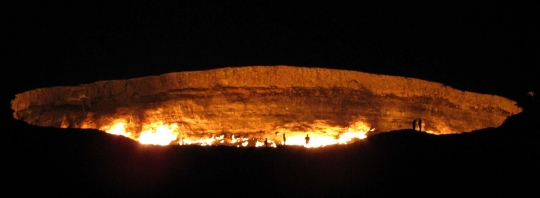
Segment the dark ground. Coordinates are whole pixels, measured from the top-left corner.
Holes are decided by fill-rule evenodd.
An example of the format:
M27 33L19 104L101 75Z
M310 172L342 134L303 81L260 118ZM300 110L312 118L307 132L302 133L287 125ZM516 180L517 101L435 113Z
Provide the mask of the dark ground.
M490 196L505 195L520 197L537 193L540 160L537 129L533 128L538 116L538 107L535 111L529 110L509 118L501 127L488 129L457 135L438 136L407 130L378 134L350 145L325 147L321 149L306 149L301 147L253 148L179 146L154 146L142 145L124 137L111 135L95 130L58 129L37 127L14 121L8 131L15 132L6 135L2 150L7 158L2 169L5 190L16 195L107 196L206 196L219 194L230 196L421 196L431 197L470 195Z
M439 197L446 195L514 195L537 194L538 179L538 104L534 107L529 91L540 92L538 80L540 9L537 3L498 2L419 2L414 4L401 2L325 3L285 3L273 1L238 1L234 3L201 1L155 2L105 2L16 1L2 3L4 53L2 79L2 114L3 134L1 175L3 179L2 192L19 195L112 196L198 195L257 196L303 195L326 196L379 195ZM104 80L132 78L173 72L218 68L227 66L280 65L333 68L412 77L438 82L463 90L499 95L517 101L526 111L509 119L502 127L453 136L436 136L410 131L398 131L376 135L353 145L320 149L287 148L269 149L202 147L166 147L144 146L127 139L89 130L66 130L29 126L13 119L9 104L15 94L41 87L67 86Z

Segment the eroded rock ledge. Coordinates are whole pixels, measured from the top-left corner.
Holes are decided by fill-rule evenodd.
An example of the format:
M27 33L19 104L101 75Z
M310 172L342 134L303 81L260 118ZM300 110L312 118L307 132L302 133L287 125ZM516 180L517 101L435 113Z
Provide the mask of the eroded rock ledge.
M281 130L294 131L320 131L317 127L340 127L344 128L360 120L380 132L409 128L413 119L422 118L425 124L424 129L437 133L457 133L498 126L509 116L522 111L514 101L498 96L458 90L442 84L423 80L394 76L370 74L356 71L286 66L251 66L218 69L202 71L181 72L124 80L101 81L69 87L65 86L37 89L17 94L11 104L14 111L14 117L33 125L77 128L81 127L98 129L120 118L127 120L136 129L141 129L141 123L159 121L170 123L177 123L182 134L192 135L229 133L256 134L261 137L267 137Z

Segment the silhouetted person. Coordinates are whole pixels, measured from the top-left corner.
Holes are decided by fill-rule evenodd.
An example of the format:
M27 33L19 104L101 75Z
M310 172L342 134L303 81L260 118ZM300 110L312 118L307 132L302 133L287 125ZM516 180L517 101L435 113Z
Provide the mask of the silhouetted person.
M268 147L268 141L266 137L265 142L265 147Z
M416 130L417 126L416 128L417 124L418 124L416 118L414 121L413 119L412 125L412 129L416 131Z
M283 145L287 144L286 143L286 136L284 132L283 134Z
M419 129L420 133L422 130L422 119L420 118L418 122Z
M306 145L310 144L309 143L310 138L307 134L305 139L306 141Z

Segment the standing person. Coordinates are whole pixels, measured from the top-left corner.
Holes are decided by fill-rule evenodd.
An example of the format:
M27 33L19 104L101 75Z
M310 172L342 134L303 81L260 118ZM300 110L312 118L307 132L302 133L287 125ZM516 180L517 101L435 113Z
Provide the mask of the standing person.
M419 129L420 133L422 130L422 119L420 118L418 122Z
M283 145L287 144L286 143L286 136L284 132L283 134Z
M309 143L310 138L308 134L307 134L305 139L306 143L307 146Z
M416 118L414 121L413 119L412 125L412 129L416 131L417 122Z
M265 142L265 147L268 147L268 141L266 137Z

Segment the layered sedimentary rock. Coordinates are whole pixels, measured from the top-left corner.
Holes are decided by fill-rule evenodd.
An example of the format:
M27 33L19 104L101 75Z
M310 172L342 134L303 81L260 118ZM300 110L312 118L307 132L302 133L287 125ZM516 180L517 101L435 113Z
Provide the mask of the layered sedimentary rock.
M159 122L176 124L182 135L199 136L203 134L249 134L260 137L270 137L278 132L304 132L331 133L332 129L346 129L360 122L365 124L379 132L410 128L414 119L422 118L424 125L423 130L438 133L455 133L464 132L501 125L506 118L521 111L514 101L498 96L458 90L442 84L423 80L403 77L371 74L355 71L285 66L252 66L247 67L224 68L204 71L177 72L160 75L124 80L101 81L77 86L41 88L17 94L12 102L14 117L33 125L78 128L101 128L109 125L117 119L124 119L134 131L141 131L144 123Z

